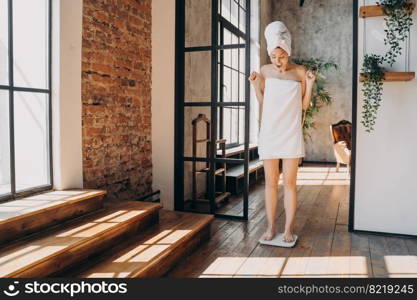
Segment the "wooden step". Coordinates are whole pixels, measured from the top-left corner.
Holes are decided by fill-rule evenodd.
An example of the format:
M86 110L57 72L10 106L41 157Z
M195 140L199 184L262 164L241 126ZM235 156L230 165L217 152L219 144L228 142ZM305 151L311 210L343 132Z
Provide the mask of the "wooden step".
M158 222L158 212L161 207L161 204L129 201L96 213L80 217L75 220L68 221L57 228L50 230L39 236L27 238L5 248L0 251L0 277L30 278L51 276L82 262L91 255L97 255L107 249L148 228Z
M240 178L244 176L244 165L241 165L237 166L227 169L226 174L227 177ZM263 161L258 159L254 159L256 160L249 161L248 168L248 172L249 174L263 167Z
M160 225L155 225L146 232L133 238L127 242L110 249L107 254L100 258L90 261L90 266L88 266L78 272L74 272L71 276L85 278L137 278L160 277L166 273L180 260L189 254L199 245L210 237L210 225L214 217L210 215L178 212L160 210Z
M36 232L64 221L99 209L103 207L103 199L106 192L101 190L69 190L65 191L54 191L6 202L0 204L0 244L15 240L29 234Z

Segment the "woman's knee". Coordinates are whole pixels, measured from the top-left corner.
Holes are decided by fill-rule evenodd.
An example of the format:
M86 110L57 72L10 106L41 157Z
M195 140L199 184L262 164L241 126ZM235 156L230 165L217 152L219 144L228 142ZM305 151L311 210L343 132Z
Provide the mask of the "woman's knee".
M285 189L296 189L296 179L284 179L284 180L283 184Z
M269 187L273 187L272 188L278 187L278 177L276 176L272 176L272 178L266 178L265 181L265 185Z

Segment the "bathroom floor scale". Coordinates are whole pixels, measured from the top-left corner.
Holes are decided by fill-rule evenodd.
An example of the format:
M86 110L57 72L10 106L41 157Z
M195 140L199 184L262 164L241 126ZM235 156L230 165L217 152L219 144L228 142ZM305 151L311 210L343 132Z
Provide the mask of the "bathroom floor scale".
M259 241L260 244L274 246L281 247L290 248L294 247L297 242L298 238L298 236L294 234L293 233L294 241L292 242L285 242L283 241L284 233L278 233L273 239L269 240L265 240L261 238Z

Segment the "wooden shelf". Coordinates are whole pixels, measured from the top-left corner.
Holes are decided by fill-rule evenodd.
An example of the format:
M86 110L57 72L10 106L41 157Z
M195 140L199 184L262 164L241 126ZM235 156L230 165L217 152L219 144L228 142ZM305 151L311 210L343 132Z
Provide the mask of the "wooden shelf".
M385 72L384 80L382 80L386 82L397 81L410 81L414 79L415 77L415 72ZM360 76L360 81L363 82L365 78L362 72Z
M381 5L371 5L367 6L361 6L359 16L362 18L375 17L384 16L385 15L382 9L383 6ZM413 10L415 7L415 3L412 3Z

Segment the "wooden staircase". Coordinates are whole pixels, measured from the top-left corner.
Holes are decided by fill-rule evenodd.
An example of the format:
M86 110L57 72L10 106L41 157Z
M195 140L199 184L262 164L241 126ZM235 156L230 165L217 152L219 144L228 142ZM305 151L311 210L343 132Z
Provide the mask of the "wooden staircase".
M88 191L88 195L69 197L62 201L51 204L46 207L24 209L12 216L2 213L6 207L17 207L18 201L30 201L25 198L0 205L0 232L2 247L0 251L0 277L26 278L41 277L88 277L92 278L103 277L160 277L169 271L172 266L210 237L210 225L214 216L198 214L176 212L163 210L159 203L129 201L107 207L103 207L103 191ZM51 192L37 198L51 199L58 195ZM22 202L21 206L30 202Z

